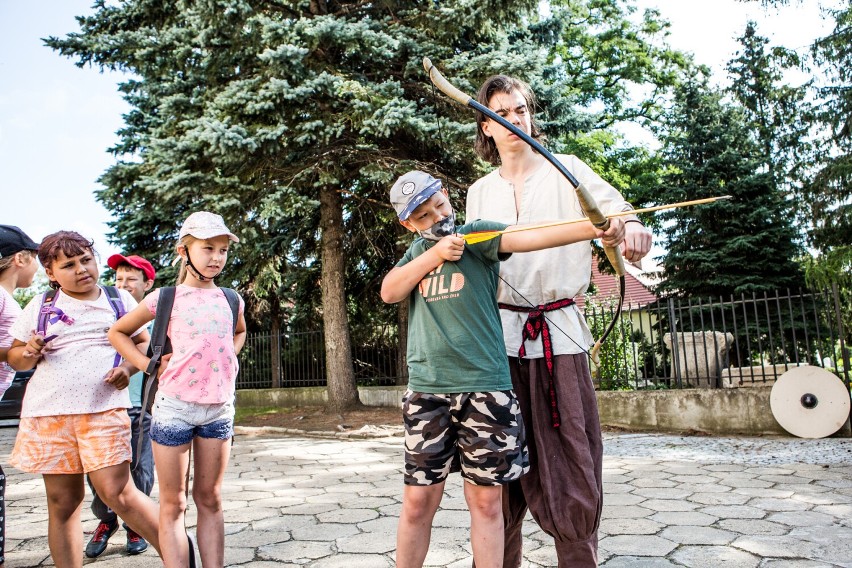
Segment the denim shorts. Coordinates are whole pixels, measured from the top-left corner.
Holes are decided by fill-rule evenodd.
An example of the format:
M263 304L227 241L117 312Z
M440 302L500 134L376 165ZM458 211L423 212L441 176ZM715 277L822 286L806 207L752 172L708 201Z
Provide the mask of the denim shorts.
M235 409L233 401L217 404L204 404L183 401L157 392L152 410L152 417L150 435L152 441L165 446L178 446L190 443L194 437L225 440L232 438Z

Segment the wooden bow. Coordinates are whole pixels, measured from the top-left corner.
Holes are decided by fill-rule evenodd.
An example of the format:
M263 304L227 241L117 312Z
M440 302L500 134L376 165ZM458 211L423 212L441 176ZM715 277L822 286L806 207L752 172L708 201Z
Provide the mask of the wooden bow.
M428 58L424 57L423 64L433 84L446 95L463 105L470 107L493 120L526 142L553 165L569 182L575 189L579 203L587 218L596 228L605 231L610 228L610 219L601 212L591 194L567 168L536 140L487 107L481 104L448 82L434 66ZM598 354L603 343L615 327L622 310L625 292L625 268L623 259L617 248L605 246L604 250L618 278L620 294L616 313L601 337L595 343L589 354L595 366L599 366Z

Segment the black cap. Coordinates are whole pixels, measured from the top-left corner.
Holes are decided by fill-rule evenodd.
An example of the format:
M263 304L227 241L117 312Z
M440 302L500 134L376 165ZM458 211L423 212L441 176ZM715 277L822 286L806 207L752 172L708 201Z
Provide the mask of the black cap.
M35 242L18 227L9 225L0 225L0 258L7 257L24 250L37 251L40 246Z

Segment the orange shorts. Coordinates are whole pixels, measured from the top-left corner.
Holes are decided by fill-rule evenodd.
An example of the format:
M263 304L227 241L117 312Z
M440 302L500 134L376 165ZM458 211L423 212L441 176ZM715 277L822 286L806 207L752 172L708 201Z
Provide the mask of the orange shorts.
M82 474L131 461L131 442L130 419L126 409L120 408L98 413L21 418L15 443L10 462L15 467L28 473L45 474Z

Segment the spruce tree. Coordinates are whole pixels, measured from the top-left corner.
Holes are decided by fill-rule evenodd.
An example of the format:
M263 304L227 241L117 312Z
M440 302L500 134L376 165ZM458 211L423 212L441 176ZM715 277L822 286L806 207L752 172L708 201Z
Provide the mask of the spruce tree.
M678 89L670 118L668 134L663 137L664 162L669 172L664 178L658 197L660 201L677 201L727 194L733 199L708 206L671 210L660 215L667 223L665 229L667 253L663 258L665 280L659 285L659 291L684 296L713 296L757 292L801 284L799 271L793 260L799 251L794 230L783 195L775 189L771 175L763 166L760 149L751 136L743 110L724 101L722 93L709 87L707 75L696 71L696 76L688 80Z

